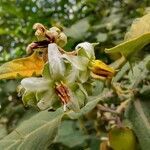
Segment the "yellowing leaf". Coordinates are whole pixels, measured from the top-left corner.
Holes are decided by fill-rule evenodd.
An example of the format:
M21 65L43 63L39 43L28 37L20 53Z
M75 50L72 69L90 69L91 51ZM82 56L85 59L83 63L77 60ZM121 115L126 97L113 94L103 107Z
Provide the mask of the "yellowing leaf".
M136 19L133 23L130 30L129 31L125 36L125 38L124 42L114 47L109 49L105 49L105 52L108 53L120 53L126 57L128 56L132 56L130 55L136 53L140 50L145 46L150 43L150 14L148 14L139 19Z
M132 130L128 128L124 127L122 127L120 128L116 127L112 129L111 130L109 133L109 139L110 147L114 149L112 150L137 150L136 147L137 143L136 142L136 138Z
M42 58L38 56L36 52L34 53L30 56L25 58L21 58L19 59L13 60L4 64L0 66L0 79L13 79L19 77L29 77L33 75L34 73L36 76L41 75L44 65L44 62Z

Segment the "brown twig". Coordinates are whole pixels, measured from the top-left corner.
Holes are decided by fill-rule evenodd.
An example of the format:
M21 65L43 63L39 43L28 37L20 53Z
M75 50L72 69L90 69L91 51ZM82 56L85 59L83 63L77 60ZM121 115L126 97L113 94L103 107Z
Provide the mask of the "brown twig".
M113 113L118 115L119 113L117 111L113 110L108 107L106 107L100 104L98 104L97 107L100 111Z

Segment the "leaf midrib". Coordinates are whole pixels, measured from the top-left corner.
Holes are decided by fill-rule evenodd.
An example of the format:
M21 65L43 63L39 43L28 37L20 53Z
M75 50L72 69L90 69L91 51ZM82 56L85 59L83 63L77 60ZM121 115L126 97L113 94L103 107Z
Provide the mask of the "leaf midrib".
M28 134L21 138L24 138L21 140L22 139L14 140L12 141L16 141L8 147L7 148L6 150L11 150L12 147L19 142L22 141L22 142L27 138L32 135L36 132L42 128L43 128L48 125L54 122L58 119L61 119L63 115L62 115L58 118L56 118L51 121L49 121L45 124L37 128ZM21 144L17 149L19 150L19 148L22 144L21 142ZM4 139L3 141L5 141Z

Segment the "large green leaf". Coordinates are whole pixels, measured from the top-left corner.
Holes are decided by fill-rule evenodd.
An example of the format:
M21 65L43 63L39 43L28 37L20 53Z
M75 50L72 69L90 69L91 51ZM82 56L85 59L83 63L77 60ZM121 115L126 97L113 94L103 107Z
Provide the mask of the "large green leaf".
M140 83L145 79L147 78L145 77L148 77L149 72L147 68L146 67L146 66L150 59L150 55L148 55L143 59L144 60L138 63L134 66L133 65L133 69L129 71L128 75L126 76L128 79L130 84L129 86L130 88L134 88L138 86L139 82Z
M150 145L150 118L149 120L150 116L150 108L149 110L150 103L149 101L145 101L135 100L134 103L131 103L126 114L127 119L131 122L133 126L133 130L134 130L138 138L140 145L141 149L144 150L148 150Z
M67 146L71 148L76 146L83 145L88 136L84 135L82 131L78 130L74 121L63 121L61 125L58 130L58 134L55 140L56 143L62 143L62 144Z
M145 46L150 43L150 14L148 14L139 19L136 19L133 23L130 30L129 31L125 36L125 38L124 42L114 47L109 49L105 49L105 52L108 53L120 53L127 57L127 56L131 56L131 54L136 53L140 50Z
M30 120L25 121L16 129L7 136L0 141L0 149L3 150L5 149L10 150L43 150L47 148L52 142L55 137L56 133L57 133L57 129L60 123L61 119L63 115L63 111L60 109L56 110L58 111L52 112L44 111L37 114L29 119Z
M5 125L1 124L0 125L0 139L1 139L5 136L7 135L7 130Z
M125 37L125 41L126 41L142 36L143 34L150 33L150 13L147 14L140 18L135 19L132 24L130 29L129 30L126 34Z

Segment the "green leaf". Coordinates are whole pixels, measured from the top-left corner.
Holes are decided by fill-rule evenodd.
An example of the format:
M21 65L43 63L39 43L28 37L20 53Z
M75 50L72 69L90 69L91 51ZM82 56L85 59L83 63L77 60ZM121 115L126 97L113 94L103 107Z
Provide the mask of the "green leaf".
M24 105L26 106L30 105L28 106L34 106L37 102L36 97L34 92L25 92L23 95L22 100Z
M130 56L129 57L133 54L137 53L140 50L145 46L150 43L150 25L149 27L150 21L150 14L147 14L141 18L133 22L133 23L130 30L129 31L125 36L125 41L122 43L114 47L109 49L105 49L105 52L108 53L119 53L125 56L126 57Z
M149 99L150 97L150 86L149 85L145 85L141 88L140 92L141 96L145 98L146 100L146 98Z
M105 90L101 95L89 97L88 100L87 104L81 109L79 113L76 113L72 111L67 112L67 115L72 119L78 119L79 117L84 115L91 111L91 110L95 108L95 107L98 103L99 101L103 101L109 97L110 97L111 93L112 92L108 93L110 92L107 93Z
M0 125L0 139L4 138L7 134L7 130L5 125L1 124Z
M89 28L90 26L88 21L85 17L85 19L80 20L73 25L69 28L66 28L64 31L66 35L70 37L75 39L79 39L83 38L83 37Z
M62 143L64 145L68 146L70 148L74 148L72 147L78 146L84 144L84 143L87 138L88 137L81 132L83 131L77 130L77 127L75 126L75 122L71 121L63 121L61 125L58 130L58 134L55 140L56 143Z
M106 33L100 33L100 31L96 37L97 40L101 42L105 42L107 40L108 36Z
M5 29L1 28L0 29L0 35L7 34L10 32Z
M149 60L146 66L149 71L150 71L150 60Z
M125 41L126 41L142 36L142 35L150 32L150 25L149 27L150 23L150 13L143 16L143 17L135 19L132 24L130 30L126 33L125 37Z
M84 115L91 111L93 109L94 109L97 104L100 100L99 97L98 99L92 100L85 105L80 111L79 113L76 113L72 111L69 111L67 114L71 119L75 119L79 118L79 117Z
M125 75L128 70L129 72L130 66L128 62L119 70L119 71L115 76L113 79L113 82L117 82L117 81L121 80L121 78Z
M133 66L133 69L129 71L128 75L127 76L128 80L129 78L130 83L129 87L133 88L134 87L135 87L143 80L147 78L149 72L146 67L147 64L150 59L150 55L148 55L143 59L144 60L138 63L134 65L136 66Z
M58 111L52 112L44 111L37 114L29 119L30 120L25 121L16 129L7 136L1 140L0 141L0 148L2 149L17 150L15 149L26 150L37 150L46 149L52 142L55 137L56 133L57 133L57 129L60 123L61 119L63 115L63 111L60 109L56 110Z
M150 103L149 101L145 101L135 100L134 103L131 103L128 109L125 114L126 114L126 118L132 123L133 129L135 133L138 138L140 145L141 149L144 150L148 150L150 145L150 122L149 117L150 119L150 113L149 109Z
M147 34L144 34L139 37L132 40L127 41L118 45L114 47L109 49L105 49L105 52L108 53L120 53L126 57L135 53L136 52L137 52L143 48L145 46L150 43L150 33L145 33Z

